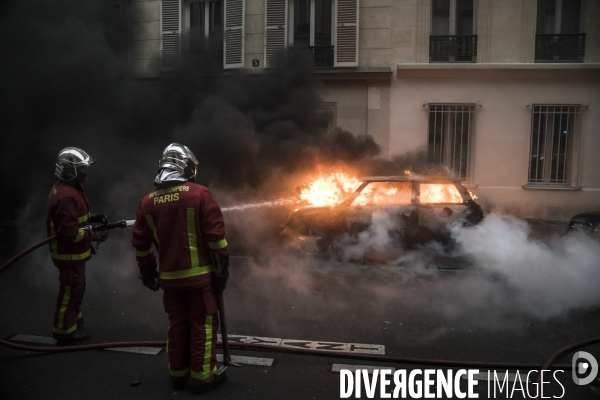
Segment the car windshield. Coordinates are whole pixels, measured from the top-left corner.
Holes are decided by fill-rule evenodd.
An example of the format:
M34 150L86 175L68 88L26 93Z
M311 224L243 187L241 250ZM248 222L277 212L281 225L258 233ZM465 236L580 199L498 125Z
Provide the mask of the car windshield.
M430 184L422 183L420 186L420 204L433 203L462 203L463 199L454 184L450 183L446 184Z
M377 206L398 205L402 205L411 204L412 192L412 182L371 182L363 188L360 194L356 197L352 203L355 206L368 206L373 205Z

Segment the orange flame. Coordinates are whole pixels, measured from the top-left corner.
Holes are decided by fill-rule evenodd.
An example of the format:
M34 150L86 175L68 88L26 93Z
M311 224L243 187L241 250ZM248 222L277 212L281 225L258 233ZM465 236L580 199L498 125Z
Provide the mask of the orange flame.
M462 198L460 194L454 185L450 184L428 184L422 183L420 186L420 199L421 203L462 203Z
M300 199L314 206L334 206L340 203L359 187L362 181L341 171L320 177L301 190ZM368 185L352 203L354 205L373 205L382 206L389 205L412 204L412 182L373 182ZM454 184L438 184L420 183L420 203L462 203L463 199Z
M364 206L368 205L379 206L410 204L412 196L412 182L372 182L362 191L360 195L356 197L352 204Z
M341 202L361 184L360 180L345 173L337 172L324 177L321 177L309 184L307 188L302 189L300 196L301 199L315 206L334 206Z

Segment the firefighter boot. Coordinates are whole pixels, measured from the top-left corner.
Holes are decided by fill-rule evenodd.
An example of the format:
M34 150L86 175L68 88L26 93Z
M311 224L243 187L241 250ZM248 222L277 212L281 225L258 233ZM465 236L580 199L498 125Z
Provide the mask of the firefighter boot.
M171 381L173 389L183 389L187 387L188 379L189 381L190 376L188 373L186 376L180 377L171 377Z
M225 382L227 378L226 372L219 375L215 374L213 375L214 379L212 382L204 384L198 385L191 385L193 390L195 394L203 394L219 386Z
M80 330L76 330L74 334L71 336L59 339L57 339L56 345L59 346L69 345L72 344L85 341L90 339L90 335L79 331Z

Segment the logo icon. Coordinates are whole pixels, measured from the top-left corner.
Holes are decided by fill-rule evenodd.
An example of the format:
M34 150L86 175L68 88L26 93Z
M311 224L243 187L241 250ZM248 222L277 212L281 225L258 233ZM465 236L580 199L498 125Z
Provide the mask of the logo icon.
M598 374L598 363L594 356L589 353L582 351L578 351L580 352L575 353L572 359L572 376L575 384L580 385L586 385L590 383L595 379ZM587 374L589 372L589 376L581 378L579 376Z

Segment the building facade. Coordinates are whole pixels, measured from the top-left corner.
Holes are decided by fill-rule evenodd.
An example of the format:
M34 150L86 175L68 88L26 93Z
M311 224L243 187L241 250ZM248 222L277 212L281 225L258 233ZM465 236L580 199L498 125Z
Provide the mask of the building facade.
M315 79L321 82L322 112L332 123L356 134L371 134L382 148L382 156L391 157L414 151L424 151L431 163L447 167L475 193L486 210L496 209L527 218L564 220L579 212L600 208L600 1L595 0L129 0L122 9L128 16L128 53L133 77L152 78L163 76L176 67L180 53L198 51L217 61L212 67L227 73L260 73L277 66L278 59L289 47L306 46L314 53Z

